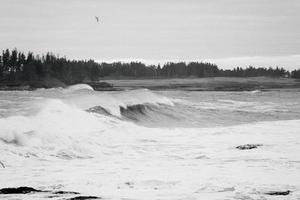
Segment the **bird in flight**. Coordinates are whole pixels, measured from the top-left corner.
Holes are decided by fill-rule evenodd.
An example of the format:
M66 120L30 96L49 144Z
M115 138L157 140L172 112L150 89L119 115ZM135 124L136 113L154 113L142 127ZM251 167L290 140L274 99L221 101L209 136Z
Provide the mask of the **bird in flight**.
M95 16L96 21L99 22L99 17L97 16Z

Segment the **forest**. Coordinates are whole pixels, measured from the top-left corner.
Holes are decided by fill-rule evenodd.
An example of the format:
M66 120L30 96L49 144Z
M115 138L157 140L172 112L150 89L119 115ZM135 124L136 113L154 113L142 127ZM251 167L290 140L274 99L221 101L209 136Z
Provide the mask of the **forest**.
M31 52L27 53L20 52L16 49L11 50L7 49L0 54L0 82L11 82L34 81L39 81L45 79L56 79L66 84L73 84L88 81L96 81L106 77L113 78L120 78L124 77L133 78L162 78L209 77L251 77L258 76L279 77L300 78L300 69L292 71L291 72L279 67L271 68L272 67L266 68L262 67L256 68L250 66L246 68L237 67L233 69L221 69L216 65L211 63L195 62L176 62L178 63L170 62L161 65L146 65L140 62L134 62L124 63L120 62L106 63L98 63L93 60L70 60L64 57L57 56L52 53L48 53L44 55L35 55Z

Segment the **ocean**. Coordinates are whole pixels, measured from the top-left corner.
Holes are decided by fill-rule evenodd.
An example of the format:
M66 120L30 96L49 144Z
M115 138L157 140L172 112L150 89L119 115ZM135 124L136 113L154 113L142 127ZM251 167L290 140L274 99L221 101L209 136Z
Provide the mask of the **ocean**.
M105 199L140 200L180 200L212 199L216 200L233 199L241 200L262 199L282 199L282 196L270 195L272 191L291 191L283 199L300 200L300 89L276 89L264 91L190 91L178 89L165 90L131 89L119 91L95 91L88 85L80 84L64 88L42 89L31 91L0 91L0 163L0 188L27 186L44 191L25 194L0 194L0 199L70 199L79 195L71 192L78 192L82 196L96 196ZM236 146L254 144L257 148L241 150ZM68 193L54 191L73 191Z

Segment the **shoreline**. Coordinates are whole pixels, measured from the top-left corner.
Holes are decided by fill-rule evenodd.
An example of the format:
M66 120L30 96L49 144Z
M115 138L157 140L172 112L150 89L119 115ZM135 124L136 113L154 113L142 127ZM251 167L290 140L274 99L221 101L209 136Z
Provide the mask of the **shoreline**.
M118 78L104 78L98 81L85 81L76 84L88 84L96 91L117 91L131 89L139 89L162 90L175 90L198 91L250 91L259 90L282 89L291 89L300 88L300 82L298 79L286 78L255 77L249 77L245 78L237 77L212 77L208 78L164 78L154 79L146 78L142 79ZM0 91L30 91L43 88L46 89L62 87L63 88L70 86L56 79L45 79L47 80L33 81L12 81L0 82Z
M255 77L242 78L238 77L231 78L224 77L213 77L209 78L185 78L163 79L105 79L101 80L113 85L114 88L118 90L134 89L138 89L163 90L174 90L197 91L250 91L259 90L282 89L294 89L300 88L300 82L298 79L284 78Z

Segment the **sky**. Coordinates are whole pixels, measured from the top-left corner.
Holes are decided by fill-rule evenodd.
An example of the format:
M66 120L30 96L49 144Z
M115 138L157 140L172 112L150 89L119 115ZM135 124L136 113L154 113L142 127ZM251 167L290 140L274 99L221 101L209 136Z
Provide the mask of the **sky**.
M300 0L148 0L0 0L0 49L17 48L25 52L30 51L40 54L50 52L72 59L93 59L99 61L123 61L140 60L150 64L162 63L168 61L208 61L216 63L222 68L228 68L252 65L258 67L280 66L289 69L300 68ZM101 20L97 23L95 16Z

